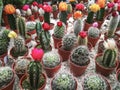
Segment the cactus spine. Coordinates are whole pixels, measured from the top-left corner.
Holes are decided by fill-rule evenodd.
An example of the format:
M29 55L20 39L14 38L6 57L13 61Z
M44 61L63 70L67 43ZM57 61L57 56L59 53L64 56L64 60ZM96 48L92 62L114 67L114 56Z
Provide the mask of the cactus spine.
M26 34L26 30L25 19L24 18L20 16L20 17L17 18L17 28L19 32L20 35L26 39L27 38Z
M41 22L39 20L36 24L35 29L36 27L37 36L40 37L38 36L42 29Z
M0 30L1 28L1 23L2 19L1 21L2 17L3 7L3 0L1 0L0 3Z
M92 28L91 26L88 30L88 36L91 37L95 38L99 37L99 33L100 33L98 28L92 26Z
M28 67L29 80L30 84L32 90L37 90L39 87L40 82L42 73L42 64L41 66L40 62L33 61L31 62L30 63Z

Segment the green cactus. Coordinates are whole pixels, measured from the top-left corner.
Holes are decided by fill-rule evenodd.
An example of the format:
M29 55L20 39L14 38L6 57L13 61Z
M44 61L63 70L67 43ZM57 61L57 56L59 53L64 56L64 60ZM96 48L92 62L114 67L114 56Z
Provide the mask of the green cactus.
M1 35L2 38L8 42L10 41L10 37L9 39L8 35L10 32L10 30L6 29L4 30L3 31Z
M81 45L77 47L72 51L71 56L71 61L76 64L80 66L88 65L90 61L89 56L89 51L87 46Z
M79 20L75 20L73 27L74 25L74 33L77 37L79 33L82 29L83 24L82 26L83 23L81 19L77 19Z
M72 13L72 5L71 4L67 4L67 12L68 14Z
M52 51L50 52L45 53L45 55L43 57L43 65L49 68L52 68L60 64L61 60L60 62L60 57L58 53Z
M102 21L104 18L105 8L101 8L97 13L97 17L96 18L98 21Z
M69 50L67 51L72 50L73 46L74 47L76 40L76 36L73 34L68 34L64 36L62 40L62 48L65 50Z
M19 34L23 37L24 37L25 40L27 38L26 31L27 33L26 29L25 18L24 18L20 16L18 18L17 16L16 23L17 29L19 32Z
M88 31L88 37L96 38L99 37L100 32L98 28L97 27L93 27L93 26L89 28Z
M109 38L113 37L119 22L119 17L118 12L115 13L118 15L113 16L113 14L110 20L110 23L108 29L108 38Z
M85 76L83 83L83 86L84 90L108 90L107 84L105 80L102 76L95 74L92 74Z
M3 6L3 0L1 0L0 3L0 30L1 28L1 24L2 18Z
M50 24L50 13L49 12L45 12L44 15L44 21L49 24Z
M67 22L67 18L68 14L67 11L61 11L59 17L60 21L62 21L66 26Z
M54 36L57 38L62 38L64 36L65 32L65 26L64 25L60 26L56 25L54 31Z
M10 83L14 77L14 73L12 69L9 67L1 67L0 70L0 89L1 89Z
M52 11L54 12L58 10L58 9L57 5L52 5Z
M36 27L35 25L37 36L40 37L38 36L42 29L41 22L39 20L36 24Z
M51 85L52 85L52 90L76 90L77 84L74 78L70 75L66 73L61 73L63 74L60 74L54 78Z
M90 13L88 14L86 22L90 24L93 23L94 12L90 11L92 12L88 12Z

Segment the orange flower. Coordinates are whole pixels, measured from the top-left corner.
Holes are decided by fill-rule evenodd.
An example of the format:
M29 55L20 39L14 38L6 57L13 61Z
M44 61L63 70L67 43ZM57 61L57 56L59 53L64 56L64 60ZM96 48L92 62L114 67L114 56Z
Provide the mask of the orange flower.
M76 11L74 14L74 19L78 19L82 17L82 15L83 15L81 11Z
M75 0L69 0L69 2L75 2Z
M59 10L62 11L66 11L67 9L67 4L64 2L60 2L59 6Z
M100 8L104 8L105 6L105 4L106 0L98 0L97 3L100 7Z
M11 4L9 4L5 6L4 9L7 15L8 14L14 14L16 11L15 7Z

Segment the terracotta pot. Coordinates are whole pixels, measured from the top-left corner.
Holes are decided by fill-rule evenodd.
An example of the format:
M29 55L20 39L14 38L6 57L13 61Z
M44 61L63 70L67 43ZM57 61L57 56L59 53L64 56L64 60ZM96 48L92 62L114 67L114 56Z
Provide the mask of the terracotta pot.
M71 51L64 50L62 47L62 45L60 41L57 45L59 55L62 57L63 61L67 61L69 59L71 52Z
M94 48L96 44L99 39L100 36L96 38L95 38L88 36L88 42L92 44L92 45Z
M23 76L22 77L20 80L19 84L20 90L24 90L22 87L22 82L26 79L28 75L26 74ZM45 74L43 72L42 74L45 80L45 83L41 86L43 87L41 87L37 90L44 90L44 87L45 89L47 79Z
M43 61L42 62L43 68L45 71L48 77L50 78L54 77L54 75L58 72L61 67L62 62L62 58L60 56L60 64L52 68L51 68L44 66Z
M62 41L62 38L57 38L53 35L55 34L52 35L54 43L54 47L57 48L57 44Z
M100 41L98 45L98 52L96 53L103 53L104 49L100 46L103 45L104 41Z
M29 16L27 17L27 21L35 21L34 15Z
M33 15L34 15L34 19L37 19L39 15L39 13L38 12L34 12Z
M7 85L2 88L0 88L0 90L13 90L14 83L15 79L15 73L13 77L13 78L8 85ZM13 72L14 72L14 71L13 70Z
M1 55L0 54L0 58L4 59L4 58L7 54L7 52L5 53Z
M29 34L32 35L36 33L36 30L35 30L28 31Z
M102 23L103 25L103 21L97 21L98 23L98 27L100 30Z
M97 55L95 58L96 71L97 72L105 76L109 76L115 69L115 67L111 68L107 68L99 64L96 60L96 59L104 54L100 53L98 54Z
M54 27L54 24L52 23L50 23L50 29L51 31Z
M40 23L41 22L45 21L44 20L44 16L39 16Z
M116 73L116 77L118 82L120 82L119 78L120 80L120 69L118 69Z
M84 28L83 30L86 31L88 31L89 27L93 26L91 25L93 24L90 24L85 21Z
M53 11L53 18L56 19L58 18L58 15L59 11L57 10L55 11Z
M73 75L77 77L82 75L85 71L87 68L89 64L84 66L80 66L75 64L71 61L71 57L69 61L70 65L70 70L72 74L73 72ZM90 61L89 62L90 64Z

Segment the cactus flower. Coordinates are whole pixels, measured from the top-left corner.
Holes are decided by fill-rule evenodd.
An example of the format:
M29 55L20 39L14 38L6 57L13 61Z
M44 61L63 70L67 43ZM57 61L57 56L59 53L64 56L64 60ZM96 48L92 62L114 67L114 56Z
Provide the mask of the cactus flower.
M67 4L64 2L60 2L59 6L59 10L62 11L67 11Z
M119 15L117 11L113 11L115 12L112 12L112 16L115 17Z
M43 23L42 26L42 28L46 31L50 30L50 25L47 23Z
M8 35L9 38L16 38L17 36L17 35L14 31L10 31Z
M84 10L85 6L84 8L84 4L78 3L80 4L76 4L75 9L83 11L81 10Z
M49 13L52 12L52 7L49 5L44 5L43 8L44 11Z
M26 11L30 8L29 5L24 5L22 8L22 10Z
M120 12L120 4L119 2L117 9L118 12Z
M38 5L39 8L43 8L43 5L41 4Z
M69 0L69 2L75 2L75 0Z
M98 23L96 22L94 22L92 26L97 28L98 27Z
M91 11L95 13L100 10L100 6L97 4L92 4L89 8Z
M60 21L56 23L58 24L57 25L60 27L62 26L62 22Z
M34 6L38 6L38 4L35 0L32 4Z
M83 38L87 37L87 33L85 31L81 31L79 34L81 38Z
M111 2L107 3L107 7L109 8L113 8L114 7L114 3L113 2L109 3Z
M8 14L14 14L16 11L15 7L11 4L7 4L9 5L5 5L4 9L7 15Z
M105 6L105 4L106 0L98 0L97 3L100 7L100 8L104 8Z
M82 17L83 15L81 11L76 11L73 16L74 16L74 19L78 19Z
M44 54L44 51L41 49L34 48L31 53L31 55L35 62L36 61L41 61Z

